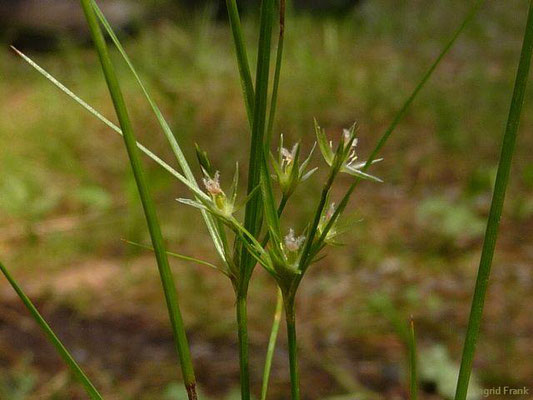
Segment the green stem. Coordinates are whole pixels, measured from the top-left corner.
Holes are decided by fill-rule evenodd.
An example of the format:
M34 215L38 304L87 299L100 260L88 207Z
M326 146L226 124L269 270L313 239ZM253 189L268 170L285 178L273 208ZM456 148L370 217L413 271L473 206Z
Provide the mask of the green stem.
M34 319L52 344L68 366L77 380L82 384L86 392L91 400L103 400L103 398L84 372L41 315L37 309L21 288L10 274L3 264L0 261L0 270L4 275L26 307Z
M283 308L283 297L281 289L278 288L277 295L276 309L275 312L266 356L264 368L261 399L265 400L267 395L272 362L277 341ZM278 217L281 216L289 199L289 196L283 195L277 210ZM267 233L261 245L265 248L269 241L270 235Z
M464 346L455 400L466 400L477 340L479 335L486 295L499 228L510 172L516 141L529 73L533 48L533 0L530 2L526 28L513 94L502 147L498 170L488 222L481 257Z
M309 235L306 239L299 264L299 270L302 271L299 278L295 279L292 290L296 292L298 286L303 276L310 264L309 260L312 260L313 256L312 248L324 210L327 204L328 197L332 186L339 171L339 168L332 168L327 181L322 190L321 197L316 209L314 219L310 229L309 230Z
M289 354L291 389L291 400L300 400L300 384L298 362L298 355L296 331L295 311L294 302L294 298L290 297L285 299L285 310L286 316L287 334Z
M272 36L274 0L263 0L261 8L261 19L258 52L258 56L253 113L248 182L247 193L251 194L260 183L263 165L264 139L269 80L271 42ZM239 332L239 338L242 400L250 400L250 380L248 362L248 341L246 307L247 294L249 282L256 262L253 257L248 251L245 245L242 245L239 269L239 282L237 282L237 313ZM260 194L256 194L246 203L244 227L254 238L259 235L262 222L262 202ZM249 96L245 94L245 102L249 103ZM236 46L240 39L235 36ZM245 77L241 70L241 77Z
M226 0L226 4L231 28L233 35L242 87L247 114L250 125L253 123L254 97L255 99L254 89L251 75L246 47L236 0Z
M266 400L268 390L271 368L279 331L281 319L283 308L283 298L282 293L280 289L278 289L276 307L269 342L265 361L261 396L261 400Z
M276 59L276 63L274 77L269 116L265 145L265 151L268 153L270 146L273 130L277 107L279 86L281 74L284 45L285 31L285 19L286 7L285 0L279 0L279 11L280 15L279 24L279 34Z
M175 341L176 349L179 355L184 382L190 400L197 399L196 390L196 381L186 334L178 302L178 298L173 277L169 265L163 238L156 211L140 159L133 129L119 83L108 50L107 45L94 10L91 0L80 0L102 68L123 134L123 138L139 193L155 253Z
M418 396L418 383L417 360L417 354L416 341L414 321L411 317L409 328L409 340L408 344L409 356L410 385L410 400L417 400Z
M236 308L237 312L238 335L239 345L240 376L241 384L241 400L250 400L250 382L249 365L248 342L247 319L247 301L246 296L238 296Z
M260 182L261 171L263 167L262 163L266 117L270 64L270 55L273 21L273 0L264 0L261 10L261 28L259 40L258 60L256 82L256 90L252 131L249 166L248 189L248 194L252 193ZM246 206L245 215L245 228L254 236L259 233L261 224L261 199L258 193L249 200ZM243 253L241 259L244 272L243 276L245 280L247 275L251 275L250 270L253 261L243 246Z

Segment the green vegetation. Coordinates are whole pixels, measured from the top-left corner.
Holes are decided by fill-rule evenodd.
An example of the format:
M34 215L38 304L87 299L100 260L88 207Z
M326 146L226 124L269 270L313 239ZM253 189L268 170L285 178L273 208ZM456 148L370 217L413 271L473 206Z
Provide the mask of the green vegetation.
M500 128L503 124L522 27L516 20L523 7L517 0L505 5L491 5L468 31L413 107L384 154L388 165L375 165L376 174L386 180L387 185L362 184L351 210L357 223L343 239L348 246L335 251L306 280L298 294L306 300L296 307L307 327L301 331L303 395L321 398L353 390L360 383L347 380L341 369L356 370L362 382L373 381L350 363L359 357L376 359L385 366L389 361L380 355L386 342L371 338L391 334L386 316L369 313L369 293L380 292L402 316L411 311L417 315L417 336L445 343L457 360L464 318L481 233L476 222L485 220ZM96 320L124 312L114 298L132 299L127 311L147 316L153 325L163 326L154 277L149 267L151 254L120 242L121 237L141 244L149 241L137 203L136 190L118 139L33 72L3 53L0 62L10 81L2 80L0 87L8 99L0 114L0 156L7 172L0 177L2 219L0 248L25 282L40 282L33 294L42 301ZM289 20L274 136L283 129L287 142L303 137L302 149L312 147L312 116L334 131L359 120L362 152L368 153L381 132L446 40L442 39L467 11L461 1L434 7L371 2L343 21L317 20L302 16ZM127 50L184 149L196 142L209 152L210 162L223 172L231 170L236 159L246 164L248 122L235 65L229 28L201 18L180 27L166 22L141 34L140 40L127 43ZM233 288L210 270L176 262L175 266L185 319L191 324L191 335L203 343L233 341ZM493 302L504 300L509 310L527 298L529 285L519 273L528 261L527 244L519 238L528 231L533 211L527 148L532 140L524 134L524 145L518 148L516 179L509 190L522 195L512 196L506 223L520 230L514 235L504 232L501 260L512 260L514 275L500 275ZM170 200L188 194L154 163L147 171L162 217L162 229L171 248L217 264L216 253L205 243L208 236L188 227L199 225L199 219ZM105 115L112 115L92 51L66 48L57 55L36 57L39 62ZM515 321L487 334L483 358L492 360L478 371L484 384L506 380L527 385L530 370L519 342L501 349L498 343L522 321L520 310ZM166 359L159 369L159 387L149 385L150 375L139 362L130 378L114 381L115 372L93 366L88 368L104 392L139 398L161 395L161 388L175 380ZM158 135L158 118L153 118L133 78L116 62L139 141L168 161L172 152ZM249 334L254 353L265 354L256 347L267 342L275 301L273 284L263 271L257 271L251 283ZM289 205L283 227L304 226L314 209L318 183L327 177L320 171L293 194L296 206ZM268 397L281 399L287 391L285 361L274 353L275 377ZM207 390L218 399L231 388L216 382L209 356L199 366ZM120 267L102 268L103 278L86 286L82 266L95 264L100 258ZM316 349L321 376L330 376L329 383L315 389L311 370ZM247 20L244 25L247 44L257 43L255 21ZM250 358L253 384L261 382L262 360ZM64 271L69 271L77 289L69 291ZM372 357L354 349L357 343L369 347ZM350 179L342 179L337 196L349 188ZM345 349L349 357L335 357L332 347ZM512 378L502 365L511 362L515 365ZM427 222L432 218L445 224L442 230ZM522 127L532 129L527 116ZM237 360L225 360L223 370ZM192 161L195 154L190 150L185 155ZM237 383L236 372L227 381ZM327 366L332 357L337 368ZM32 267L39 260L40 272ZM442 324L443 314L451 322ZM97 351L90 358L101 359Z
M520 124L527 85L529 79L531 60L533 52L533 0L530 3L520 59L508 118L505 131L493 195L476 284L465 342L455 398L457 400L466 400L468 394L469 382L472 370L477 341L479 336L492 265L508 184L510 179L512 162L516 145L518 131Z

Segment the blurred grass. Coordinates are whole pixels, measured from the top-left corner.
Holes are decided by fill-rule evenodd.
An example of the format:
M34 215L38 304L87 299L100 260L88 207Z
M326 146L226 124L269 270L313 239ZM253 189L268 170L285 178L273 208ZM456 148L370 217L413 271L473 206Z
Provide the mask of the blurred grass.
M383 374L367 372L372 366L407 365L393 329L369 299L371 293L392 303L400 315L416 314L420 346L444 342L455 360L459 355L482 232L478 227L488 211L499 142L504 125L521 38L523 3L518 0L490 2L442 65L392 139L376 172L386 183L377 188L364 184L354 200L354 213L364 219L345 239L347 246L314 267L309 281L303 286L299 306L306 340L326 354L330 346L344 349L347 355L338 361L369 385ZM112 315L141 315L166 330L155 268L142 251L125 245L120 239L149 242L120 138L79 108L6 49L0 52L0 166L0 250L7 264L18 266L17 274L53 316L56 307L68 307L84 318L112 319ZM336 132L356 120L361 124L360 152L367 153L468 6L461 1L371 1L340 21L297 15L288 24L284 73L280 88L276 134L283 132L290 141L303 138L305 148L313 145L312 118ZM215 165L229 181L235 158L244 163L247 124L228 26L200 14L174 23L162 20L127 43L127 49L193 161L193 142L208 150ZM518 147L484 327L477 364L480 380L486 387L501 383L533 385L532 319L523 305L532 299L533 282L528 272L533 256L533 164L529 150L533 144L532 96L527 93L521 141ZM195 335L201 366L199 380L210 371L209 341L234 343L231 288L213 272L177 262L174 267L185 275L179 287L195 296L183 296L185 318ZM148 171L170 249L216 261L204 233L193 229L200 217L173 202L186 191L152 162ZM35 55L37 61L108 117L114 115L92 51L65 45L56 53ZM168 161L173 157L133 80L122 66L122 82L140 140ZM266 344L275 295L272 282L258 270L251 289L251 339L254 346ZM144 382L135 385L120 373L120 353L107 360L94 344L95 353L88 356L96 365L111 363L101 380L108 393L123 392L136 398L142 388L157 394L176 377L161 371L160 386ZM297 196L288 216L301 227L310 211L320 173ZM284 390L284 354L281 349L274 363L273 398ZM16 364L14 380L23 364L22 351L0 353L0 368ZM8 334L19 325L0 314L0 342L11 343ZM341 392L342 387L327 380L317 398ZM131 308L120 310L113 299L116 295L130 300ZM154 379L141 364L134 369L137 376ZM1 284L0 294L11 311L9 291ZM229 390L230 382L208 386L211 391ZM256 20L247 18L244 29L250 37ZM252 348L258 371L263 348ZM33 366L31 376L45 377L51 374ZM129 273L123 282L113 279L125 270ZM317 366L309 366L308 380ZM108 320L108 329L119 329Z

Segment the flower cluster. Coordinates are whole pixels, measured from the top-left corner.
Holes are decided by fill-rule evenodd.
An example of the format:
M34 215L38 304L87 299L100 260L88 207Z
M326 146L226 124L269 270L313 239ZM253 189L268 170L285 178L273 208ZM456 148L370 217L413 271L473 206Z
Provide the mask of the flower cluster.
M358 140L355 135L357 130L357 125L355 124L349 129L345 129L337 147L334 152L333 142L327 140L325 130L319 127L315 120L315 128L318 144L324 159L329 166L341 172L364 179L379 182L382 181L378 178L363 172L368 162L357 162L358 158L356 151ZM372 164L381 161L381 159L372 162Z
M284 138L282 134L280 137L280 145L277 158L271 154L271 163L275 174L273 176L277 181L284 196L288 198L293 194L299 184L307 180L318 168L314 168L308 171L306 171L314 150L314 146L306 159L301 164L299 159L300 153L300 143L296 143L291 150L284 147Z
M292 227L285 235L281 233L280 215L285 205L300 183L305 182L318 168L308 168L315 146L304 161L300 163L300 154L301 144L297 143L291 147L285 147L283 135L280 136L280 142L277 156L270 154L273 177L278 184L283 197L277 211L270 182L263 181L269 180L270 175L263 176L261 184L261 193L267 230L266 235L262 242L247 231L234 215L239 208L236 204L238 180L238 165L228 196L222 188L220 172L213 169L206 153L197 148L197 156L204 176L203 183L205 190L197 194L195 200L179 199L184 203L207 211L217 223L218 234L222 244L224 256L231 277L240 273L236 267L243 246L278 282L283 289L288 290L295 287L311 263L315 261L325 245L339 245L337 238L350 227L349 218L341 218L351 192L347 194L338 208L334 202L329 201L333 184L341 172L363 179L379 181L379 179L366 173L367 163L358 161L357 148L356 125L344 130L336 146L332 142L327 140L324 130L315 124L318 145L325 160L330 169L327 181L322 191L323 195L311 224L305 229L305 234L297 235ZM235 234L235 247L228 244L224 226ZM248 200L255 194L253 190L248 196Z

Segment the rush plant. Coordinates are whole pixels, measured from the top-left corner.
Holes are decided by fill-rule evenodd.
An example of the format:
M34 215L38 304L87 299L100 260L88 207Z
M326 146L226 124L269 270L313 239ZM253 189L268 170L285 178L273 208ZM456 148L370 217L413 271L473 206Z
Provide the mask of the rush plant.
M311 166L315 145L305 155L300 143L289 145L281 134L274 150L272 146L278 94L280 88L286 27L285 0L263 0L261 4L257 60L254 83L236 0L226 0L250 133L246 194L239 198L239 169L238 162L230 185L225 185L227 174L218 170L212 163L207 152L197 146L196 154L202 175L196 177L176 138L95 0L80 0L82 5L120 125L116 126L24 54L17 52L29 64L88 111L116 132L122 135L135 179L152 241L151 246L136 244L153 250L157 261L185 386L190 400L197 399L194 370L168 256L209 266L219 271L231 281L235 294L235 309L239 347L241 399L251 399L248 345L247 312L248 290L255 266L259 264L272 276L279 288L277 305L265 362L261 398L266 400L271 366L283 310L285 315L290 367L291 399L300 400L296 303L299 286L310 267L323 257L327 247L339 244L339 238L350 225L345 213L356 188L362 180L378 185L382 180L368 172L371 166L380 161L379 154L419 93L482 5L482 0L475 1L468 14L406 100L365 161L359 160L357 123L332 138L315 120L314 129L318 148L323 158L326 177L312 214L304 227L287 228L282 214L295 191L319 168ZM140 157L139 150L156 162L190 190L190 198L178 199L179 203L196 208L201 214L219 258L215 264L184 255L167 252ZM491 263L521 110L533 43L531 7L495 192L467 338L458 388L457 400L465 398ZM104 35L105 30L138 83L158 121L180 168L179 172L136 141L126 105ZM102 397L3 265L0 268L41 328L83 386L92 400ZM408 336L412 398L416 399L417 388L416 351L413 323ZM333 188L342 174L350 177L351 183L340 199L334 199ZM279 28L274 64L272 61L274 29L276 21Z

